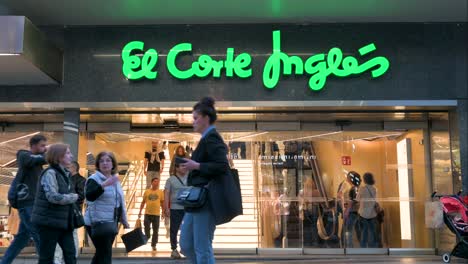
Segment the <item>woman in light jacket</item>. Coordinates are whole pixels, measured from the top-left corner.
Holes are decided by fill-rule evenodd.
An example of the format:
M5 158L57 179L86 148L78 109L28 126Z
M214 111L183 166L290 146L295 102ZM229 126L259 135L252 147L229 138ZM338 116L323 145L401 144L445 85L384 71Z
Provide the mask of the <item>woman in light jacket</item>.
M200 133L202 136L198 145L192 154L192 159L186 159L186 163L181 163L179 167L190 171L188 178L187 185L200 187L205 186L217 177L222 177L228 175L229 171L229 164L227 158L227 148L222 138L214 126L217 116L214 106L214 100L208 97L203 99L193 107L193 123L194 131ZM180 243L181 251L192 263L199 264L214 264L215 260L212 246L212 242L216 225L216 220L211 201L207 201L201 208L193 209L185 208L185 213L181 229L181 234Z
M96 173L89 177L86 183L85 194L87 205L85 216L85 223L86 229L96 249L96 251L91 263L94 264L108 264L112 263L112 245L117 234L117 229L111 232L104 234L97 235L93 234L93 224L104 222L115 222L116 226L120 221L125 228L129 228L127 217L124 195L122 189L117 173L117 163L114 154L110 152L100 152L96 158Z

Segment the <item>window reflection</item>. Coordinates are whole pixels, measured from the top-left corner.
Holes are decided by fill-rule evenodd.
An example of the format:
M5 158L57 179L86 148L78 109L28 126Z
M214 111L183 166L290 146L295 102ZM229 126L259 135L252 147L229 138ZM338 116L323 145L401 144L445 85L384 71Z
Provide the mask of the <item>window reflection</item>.
M413 130L405 132L357 132L311 133L311 140L285 140L271 132L266 135L274 138L254 142L258 156L257 161L259 211L260 247L293 248L301 247L310 248L336 248L431 247L430 231L424 228L424 219L416 217L410 219L411 225L415 227L414 236L409 239L402 237L401 204L409 205L415 215L424 215L424 202L432 190L425 189L426 180L424 143L422 130ZM405 185L414 195L400 197L399 174L398 169L401 165L411 169L414 183ZM398 164L397 142L405 140L412 144L409 155L410 159L404 164ZM364 174L372 174L374 183L364 182ZM302 138L308 138L307 132L302 132ZM350 178L350 173L356 176Z

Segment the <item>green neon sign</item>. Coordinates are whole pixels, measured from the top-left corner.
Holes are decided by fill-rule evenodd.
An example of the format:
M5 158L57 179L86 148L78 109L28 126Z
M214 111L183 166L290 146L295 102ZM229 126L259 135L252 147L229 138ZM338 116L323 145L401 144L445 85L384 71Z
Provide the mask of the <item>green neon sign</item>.
M182 43L173 47L168 54L167 59L167 68L173 77L180 79L188 79L196 76L202 78L207 77L211 74L215 78L221 78L221 72L224 68L227 77L232 77L237 76L241 78L246 78L252 76L252 70L248 68L251 62L251 57L248 53L243 53L237 56L234 56L234 48L228 48L226 54L226 59L223 61L218 61L213 59L208 55L201 55L198 60L192 63L192 67L187 70L180 70L176 65L176 60L180 53L192 51L192 44L188 43Z
M273 54L268 58L263 71L263 80L264 86L270 89L274 88L279 81L281 72L281 65L283 65L283 75L291 75L293 64L295 67L295 75L303 75L305 72L310 75L309 82L309 86L312 90L317 91L321 90L325 85L328 76L333 74L337 77L346 77L363 73L368 70L379 66L371 72L373 78L376 78L384 74L389 69L389 61L384 57L376 57L360 65L357 59L349 55L343 59L343 54L341 49L335 47L330 50L327 56L324 54L317 54L310 57L304 62L299 56L289 56L285 53L281 51L280 38L280 31L273 31ZM361 48L359 52L362 57L377 49L373 43Z
M156 65L158 58L158 54L156 50L152 49L147 50L141 59L135 55L131 55L131 52L136 50L143 51L144 43L140 41L132 41L125 46L122 51L122 55L123 65L122 70L124 75L127 79L134 80L140 79L144 77L151 79L155 79L157 76L157 72L153 70ZM134 69L139 69L137 68L141 68L140 70L134 71Z
M297 56L290 56L281 51L281 42L280 31L273 31L273 52L266 61L263 70L263 85L270 90L276 87L282 75L309 75L309 88L315 91L319 91L325 86L327 78L332 75L342 78L350 76L362 74L370 70L373 78L379 77L388 71L390 64L387 58L381 56L373 58L361 64L352 56L344 56L340 48L333 47L327 54L316 54L304 60ZM227 77L249 78L253 74L250 65L253 57L246 53L235 55L234 48L227 48L225 60L216 60L205 54L199 56L197 60L192 63L190 69L181 69L177 67L176 62L179 57L192 52L192 43L181 43L174 46L167 55L166 66L170 74L177 79L204 78L208 77L221 78L222 72ZM135 80L143 78L153 79L157 77L156 65L158 60L158 52L152 48L144 52L144 43L140 41L133 41L126 44L122 51L123 66L122 71L125 77L130 80ZM371 43L359 49L360 56L366 56L377 49L375 44ZM133 53L141 53L139 55Z

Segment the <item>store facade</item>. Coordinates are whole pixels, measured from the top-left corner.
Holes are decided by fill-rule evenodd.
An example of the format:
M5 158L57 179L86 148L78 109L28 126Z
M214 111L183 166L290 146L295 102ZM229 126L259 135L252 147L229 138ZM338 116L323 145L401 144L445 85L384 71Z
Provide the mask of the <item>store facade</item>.
M259 253L272 249L311 254L336 253L340 254L409 252L413 251L431 253L449 248L454 239L448 232L427 229L422 215L432 192L453 193L468 189L467 168L467 118L468 108L466 23L428 24L370 24L251 25L174 25L160 26L39 28L48 40L63 51L63 80L51 85L0 85L1 115L5 150L2 159L3 169L14 168L14 150L33 133L45 133L54 141L64 141L71 145L81 164L86 164L90 155L106 147L117 153L122 165L138 162L149 143L155 140L174 145L195 146L198 139L191 131L191 106L204 95L216 98L220 112L219 126L240 169L247 161L244 198L246 217L237 225L224 229L219 227L220 236L239 236L230 243L218 238L219 248L253 249ZM339 211L340 187L349 171L373 173L379 193L377 198L386 212L379 233L379 244L363 251L360 241L361 231L353 227L351 243L344 241L346 226Z

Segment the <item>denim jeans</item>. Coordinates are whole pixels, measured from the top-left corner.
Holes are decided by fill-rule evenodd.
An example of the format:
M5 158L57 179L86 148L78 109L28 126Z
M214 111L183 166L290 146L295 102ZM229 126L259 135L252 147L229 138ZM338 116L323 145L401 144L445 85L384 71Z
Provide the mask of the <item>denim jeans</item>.
M376 235L377 229L377 222L376 218L367 219L360 216L361 230L362 231L360 243L361 248L374 248L378 247L377 238L377 233Z
M359 218L359 216L357 213L353 212L354 213L350 213L345 223L345 247L349 248L353 248L354 247L353 242L353 234L355 230L357 237L358 241L360 241L361 237Z
M212 245L214 234L216 227L211 207L207 204L197 212L186 212L183 219L181 230L180 245L182 254L186 256L189 261L193 264L214 264L215 260Z
M22 249L28 245L30 238L33 238L36 250L36 254L39 254L39 235L37 227L31 223L31 218L33 206L18 209L20 221L19 229L17 234L5 253L2 259L1 264L8 264L12 263L14 259L18 256Z

